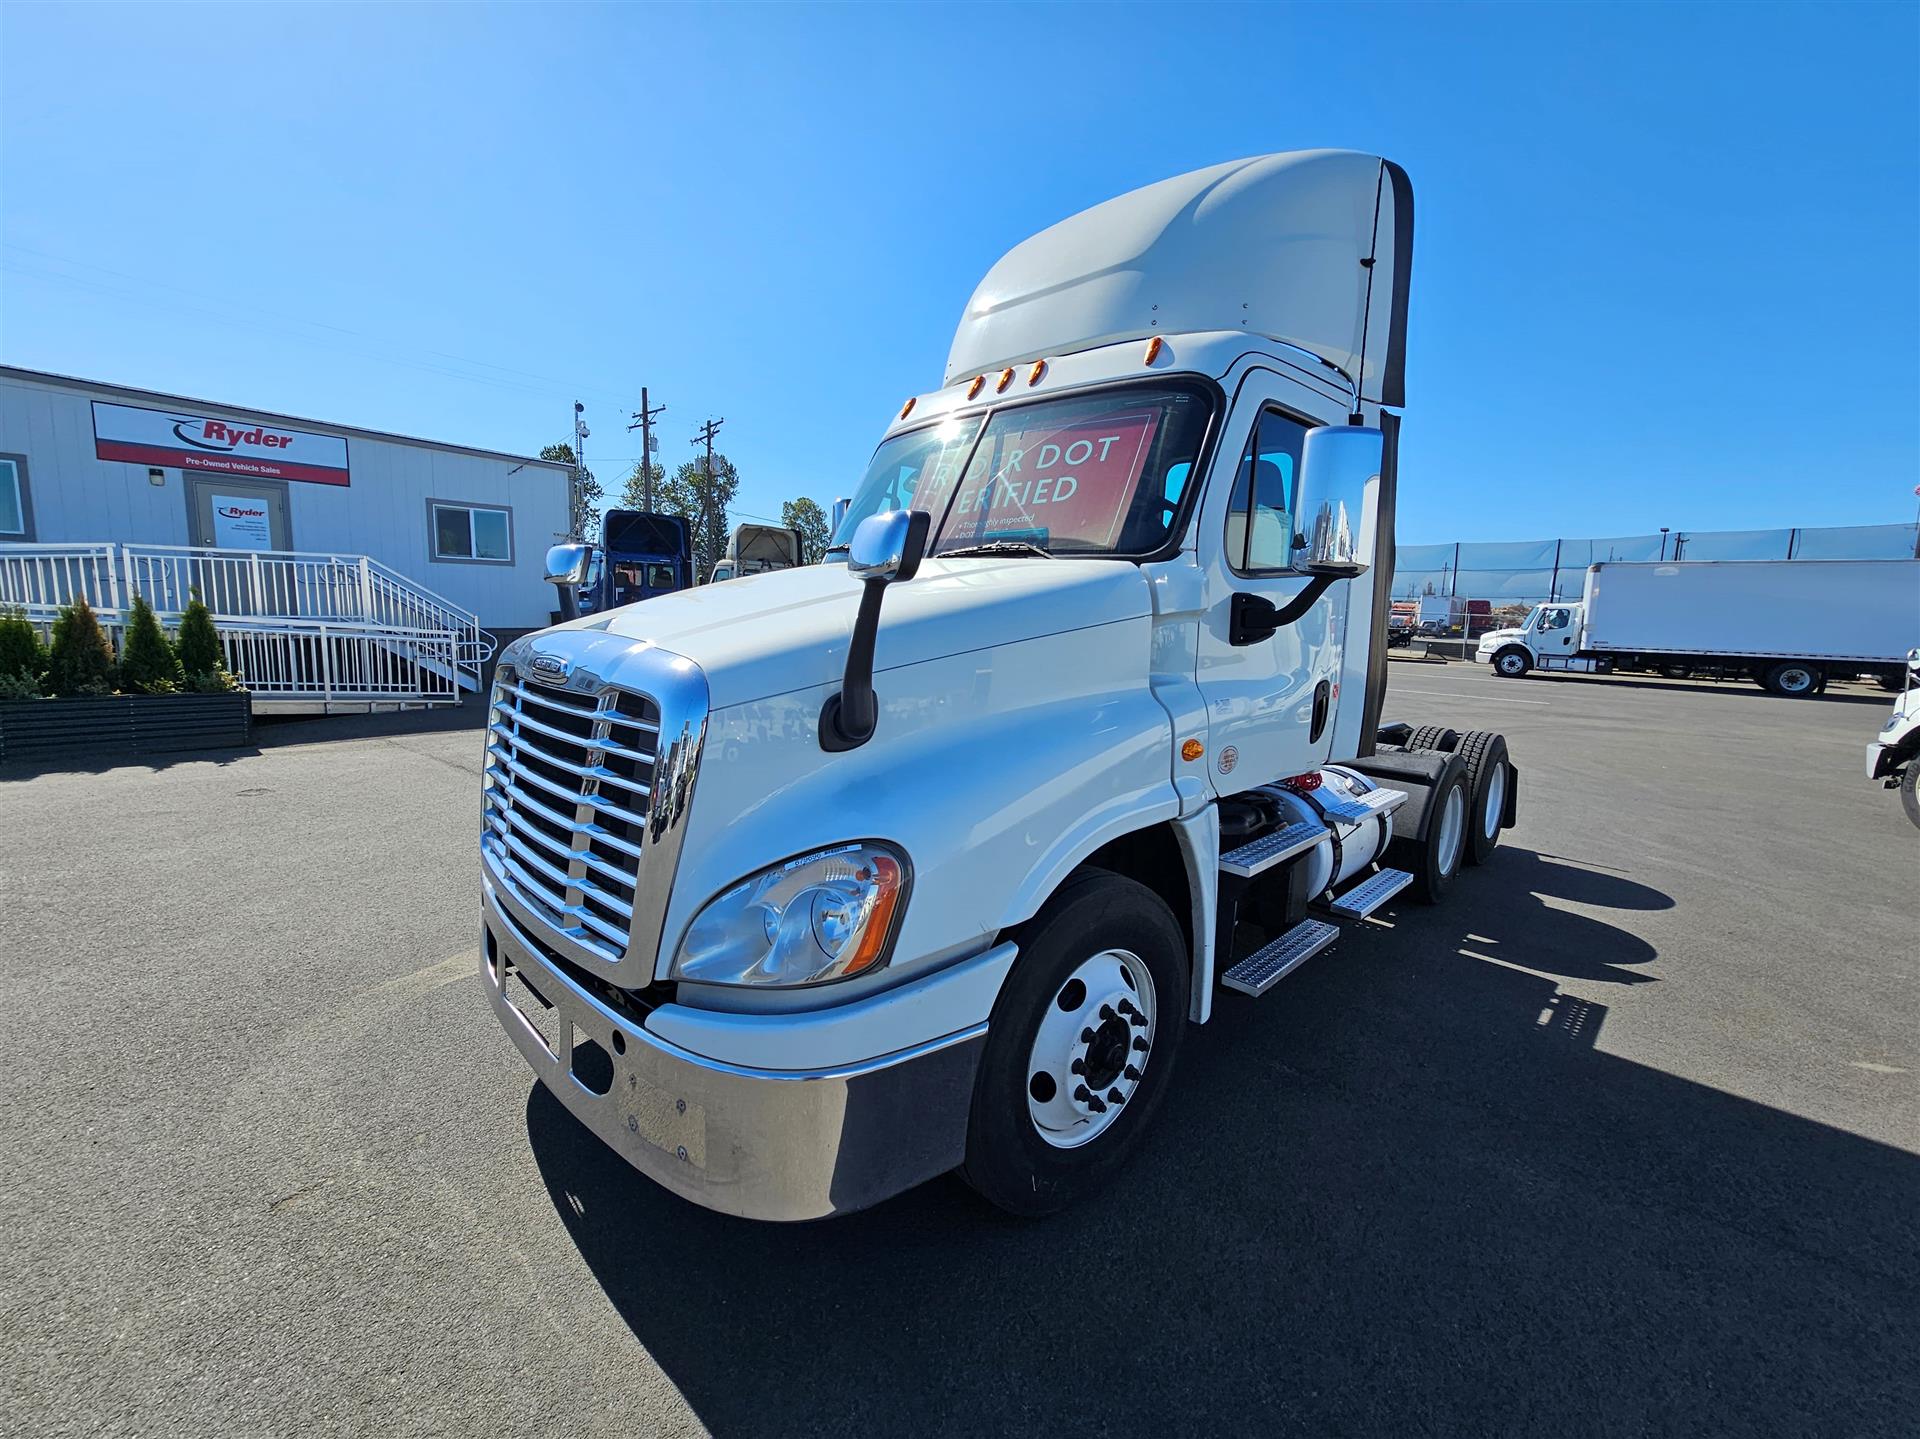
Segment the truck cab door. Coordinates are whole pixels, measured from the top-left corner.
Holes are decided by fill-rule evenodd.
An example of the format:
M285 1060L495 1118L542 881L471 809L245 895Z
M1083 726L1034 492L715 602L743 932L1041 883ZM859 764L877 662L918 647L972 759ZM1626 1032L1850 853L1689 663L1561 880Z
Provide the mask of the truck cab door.
M1257 407L1247 404L1251 381L1230 421L1197 522L1196 547L1203 576L1204 610L1197 642L1196 682L1207 708L1207 761L1214 792L1227 795L1310 769L1329 756L1338 688L1348 582L1335 583L1303 617L1266 638L1237 642L1231 615L1236 595L1255 595L1282 609L1307 585L1308 579L1291 572L1296 525L1292 503L1302 447L1312 420L1274 399Z
M1529 638L1542 668L1564 668L1577 649L1578 627L1574 606L1549 604L1538 609L1535 632Z

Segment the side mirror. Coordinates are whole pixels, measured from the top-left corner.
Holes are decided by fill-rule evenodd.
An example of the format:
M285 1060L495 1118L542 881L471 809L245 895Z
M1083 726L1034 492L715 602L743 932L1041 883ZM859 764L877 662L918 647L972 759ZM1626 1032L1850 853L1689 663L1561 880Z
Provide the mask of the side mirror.
M877 698L872 685L873 663L881 600L889 583L909 579L917 572L927 546L932 517L929 512L893 510L871 516L859 523L849 543L848 572L865 582L848 651L842 690L827 699L821 712L819 732L822 750L837 752L859 747L872 737L877 721Z
M931 522L931 515L925 511L892 510L870 516L859 524L850 541L848 567L854 577L885 582L912 579L924 554Z
M1379 479L1384 455L1383 431L1372 427L1323 426L1307 432L1300 463L1295 510L1306 541L1296 552L1293 565L1295 573L1339 579L1363 575L1372 563Z
M591 545L569 543L549 547L546 557L546 578L549 583L569 587L577 587L586 583L590 572L593 550Z

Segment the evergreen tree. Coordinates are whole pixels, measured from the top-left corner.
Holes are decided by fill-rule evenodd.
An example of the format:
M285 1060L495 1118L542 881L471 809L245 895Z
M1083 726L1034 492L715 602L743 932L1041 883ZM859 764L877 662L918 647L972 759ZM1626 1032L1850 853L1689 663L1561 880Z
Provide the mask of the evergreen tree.
M15 675L37 683L47 669L48 657L37 630L26 618L23 611L0 611L0 677Z
M189 680L222 672L225 668L223 652L209 611L195 589L184 612L177 636L177 653L181 668Z
M113 690L115 665L112 645L85 597L79 596L61 609L54 623L49 664L49 679L54 693L64 696L109 694Z
M120 666L120 687L132 693L163 694L177 692L184 684L182 665L162 630L153 610L143 596L136 595L123 639Z

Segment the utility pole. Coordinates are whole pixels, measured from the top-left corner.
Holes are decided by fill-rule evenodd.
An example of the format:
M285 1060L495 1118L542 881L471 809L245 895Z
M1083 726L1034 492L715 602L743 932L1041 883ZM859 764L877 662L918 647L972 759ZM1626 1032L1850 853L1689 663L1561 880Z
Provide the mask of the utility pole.
M712 495L713 487L713 439L718 430L725 422L724 418L708 420L690 442L697 447L704 444L705 452L703 472L706 480L702 496L702 527L706 530L709 540L713 539ZM708 570L719 557L717 553L709 557Z
M583 419L584 405L577 400L574 404L574 438L573 449L575 466L570 498L570 520L571 538L579 542L586 539L584 441L591 434Z
M628 430L639 428L642 434L642 461L644 509L650 512L654 509L650 438L652 419L665 412L666 406L650 407L648 391L643 385L641 409L633 414L634 423L628 425Z

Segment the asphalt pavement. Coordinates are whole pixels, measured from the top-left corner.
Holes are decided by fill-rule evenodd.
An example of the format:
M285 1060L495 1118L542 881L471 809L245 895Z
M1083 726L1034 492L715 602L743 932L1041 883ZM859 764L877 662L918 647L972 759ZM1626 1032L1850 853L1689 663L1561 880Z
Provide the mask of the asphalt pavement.
M1394 665L1386 717L1503 729L1522 772L1519 825L1441 908L1393 907L1256 1001L1223 992L1212 1023L1189 1034L1168 1103L1143 1155L1096 1201L1041 1224L1003 1218L949 1178L855 1217L795 1229L756 1225L692 1208L629 1171L540 1090L488 1013L476 978L478 717L266 727L253 753L0 780L0 959L13 986L5 1014L1 1432L42 1435L651 1434L1912 1434L1920 1401L1920 840L1861 764L1888 698L1863 688L1792 702L1748 686L1545 675L1504 682L1471 665Z

